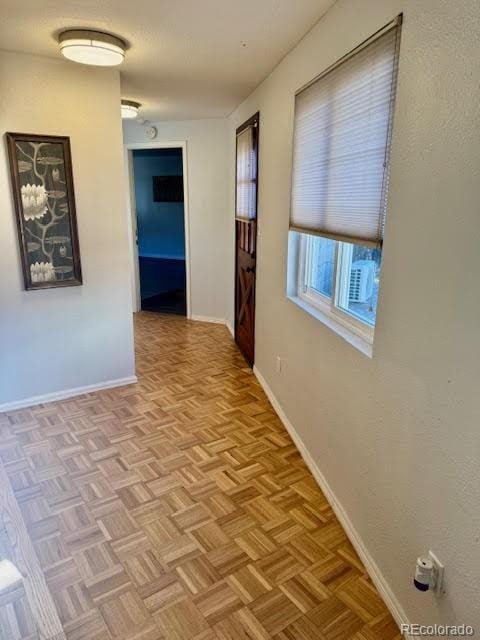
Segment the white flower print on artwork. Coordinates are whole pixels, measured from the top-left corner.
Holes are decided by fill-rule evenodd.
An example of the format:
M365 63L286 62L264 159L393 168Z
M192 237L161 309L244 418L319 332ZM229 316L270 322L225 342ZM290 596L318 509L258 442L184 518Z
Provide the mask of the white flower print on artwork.
M52 263L48 262L36 262L30 265L30 270L32 283L54 281L56 277L55 271Z
M24 216L25 220L35 220L44 216L47 210L47 204L48 196L44 186L42 185L32 185L28 184L21 187L21 196Z

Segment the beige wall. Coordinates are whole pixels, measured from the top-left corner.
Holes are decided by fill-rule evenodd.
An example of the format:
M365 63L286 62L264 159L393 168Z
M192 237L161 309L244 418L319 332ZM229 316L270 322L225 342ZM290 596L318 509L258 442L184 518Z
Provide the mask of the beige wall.
M171 121L155 123L159 134L155 140L157 144L186 141L187 149L190 272L191 317L215 319L223 322L227 315L228 288L230 281L228 277L231 258L229 246L226 241L229 229L228 188L227 119L206 119L189 121ZM148 142L146 127L134 122L124 122L124 144Z
M480 566L479 399L480 347L479 326L480 222L479 55L480 3L476 0L340 0L230 118L230 212L233 208L233 143L235 127L260 109L260 156L259 211L261 232L258 267L256 364L312 456L411 622L466 622L480 627ZM386 227L381 287L373 359L368 358L285 297L294 93L302 85L403 11L404 17L392 160L390 201ZM446 565L447 594L441 599L414 591L412 577L416 557L431 547ZM274 369L277 354L286 360L280 375ZM233 248L233 228L231 224L229 246Z
M0 51L0 134L10 131L70 136L84 285L77 287L24 292L4 139L0 153L0 406L38 396L130 377L134 374L132 323L127 246L127 232L123 182L121 123L119 115L119 76L117 71L90 68L62 61Z

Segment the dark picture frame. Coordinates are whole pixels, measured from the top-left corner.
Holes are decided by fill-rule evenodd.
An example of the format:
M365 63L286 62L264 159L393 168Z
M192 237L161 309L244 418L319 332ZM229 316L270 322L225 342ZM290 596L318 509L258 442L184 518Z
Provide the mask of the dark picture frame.
M82 285L82 276L74 191L70 141L69 137L7 132L5 136L9 158L11 179L25 289L31 290Z

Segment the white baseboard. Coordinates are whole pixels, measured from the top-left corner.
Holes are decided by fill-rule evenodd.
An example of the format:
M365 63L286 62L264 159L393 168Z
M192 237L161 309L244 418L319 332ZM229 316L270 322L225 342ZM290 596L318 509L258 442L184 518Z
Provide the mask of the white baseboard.
M368 551L360 536L354 527L345 510L336 497L333 491L292 424L289 420L265 379L255 365L253 371L278 416L294 442L302 457L329 503L353 546L358 554L375 586L399 627L403 624L409 624L405 612ZM412 636L405 635L406 640L414 640Z
M52 402L61 400L93 392L136 383L138 381L136 375L129 377L106 381L95 384L74 388L32 397L8 403L0 404L0 413Z
M232 325L227 319L225 322L225 323L233 339L234 338L235 340L235 334L234 329Z
M190 317L190 320L204 322L219 324L226 324L226 322L224 318L218 318L206 316L192 314Z

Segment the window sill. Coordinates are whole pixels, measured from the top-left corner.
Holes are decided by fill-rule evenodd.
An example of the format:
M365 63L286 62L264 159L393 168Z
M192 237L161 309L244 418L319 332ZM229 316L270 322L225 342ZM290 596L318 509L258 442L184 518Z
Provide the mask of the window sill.
M331 314L323 311L317 307L303 299L297 296L287 296L289 300L324 324L369 358L373 358L373 337L367 334L362 335L360 332L352 328L348 327L346 322L342 322Z

